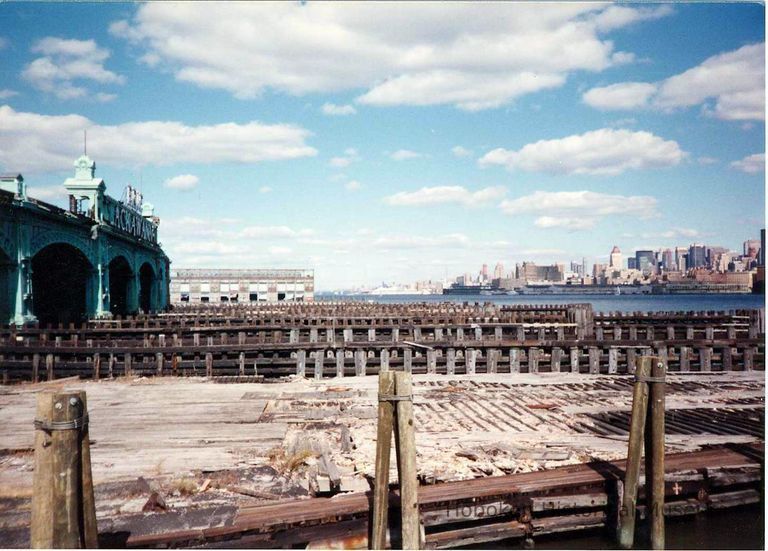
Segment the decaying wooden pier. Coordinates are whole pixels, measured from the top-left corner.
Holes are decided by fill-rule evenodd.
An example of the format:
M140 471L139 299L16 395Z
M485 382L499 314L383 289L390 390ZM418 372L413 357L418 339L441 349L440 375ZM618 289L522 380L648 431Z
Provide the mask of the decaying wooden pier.
M639 357L653 355L666 361L666 514L679 516L763 500L765 359L763 311L636 313L594 313L589 305L502 306L490 304L419 304L317 303L195 310L62 327L8 327L0 330L0 371L8 385L0 386L0 539L27 547L35 395L43 389L84 390L88 397L90 448L100 538L102 545L140 547L200 545L210 547L366 546L375 470L377 379L369 376L392 369L412 372L420 518L429 548L442 548L586 529L615 529L630 427L634 365ZM388 497L396 509L400 496L395 488Z
M0 363L4 380L49 380L76 375L94 379L119 376L193 375L213 377L276 377L294 375L318 378L377 374L380 370L395 369L414 373L445 374L567 372L597 374L631 373L637 355L656 355L666 358L670 371L690 372L765 370L764 311L633 313L594 313L590 304L521 306L485 304L413 304L315 303L179 310L172 313L119 320L94 321L78 326L6 328L0 332Z

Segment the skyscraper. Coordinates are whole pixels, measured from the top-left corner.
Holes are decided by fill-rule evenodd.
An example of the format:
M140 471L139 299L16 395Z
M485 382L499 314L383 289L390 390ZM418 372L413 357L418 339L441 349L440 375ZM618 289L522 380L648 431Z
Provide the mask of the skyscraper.
M765 266L765 228L763 228L760 233L761 235L761 246L759 258L759 265L761 266Z
M502 263L498 262L495 267L494 270L494 279L500 279L504 277L504 267Z
M678 271L685 272L687 269L687 260L688 248L682 247L675 247L675 259Z
M617 270L621 270L623 262L621 251L615 244L610 254L609 268Z
M636 257L628 257L627 262L628 266L627 266L629 270L636 269L637 269Z
M688 269L706 266L707 264L707 247L703 245L692 244L689 248L688 252L687 265Z
M670 249L665 249L662 254L662 266L665 271L670 271L678 269L676 264L674 252Z
M649 250L641 250L635 252L636 265L636 269L641 270L645 274L649 274L655 272L655 255L653 251Z

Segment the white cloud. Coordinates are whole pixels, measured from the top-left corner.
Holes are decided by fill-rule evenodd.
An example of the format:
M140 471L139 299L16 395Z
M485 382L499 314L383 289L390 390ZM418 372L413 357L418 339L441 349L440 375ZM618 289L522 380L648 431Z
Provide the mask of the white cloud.
M534 221L534 225L541 228L564 228L574 230L581 230L590 229L594 227L597 221L595 218L554 217L550 216L540 216Z
M311 133L300 127L282 124L263 124L255 121L243 124L230 123L202 126L188 126L179 122L161 121L130 122L117 125L99 125L80 115L45 115L16 111L8 106L0 106L0 165L6 169L34 172L69 170L74 159L79 156L83 130L87 128L89 152L97 162L120 166L153 165L166 165L176 163L254 163L270 160L284 160L316 155L317 151L304 142Z
M206 88L224 89L241 98L254 98L270 89L294 95L365 89L357 102L376 105L426 105L449 104L469 111L501 106L524 94L561 85L572 71L598 71L633 60L631 52L616 52L612 42L600 34L644 20L664 16L670 9L607 6L593 3L548 4L502 3L479 6L468 3L437 4L408 2L393 10L381 3L207 3L183 4L147 3L140 6L131 21L113 22L109 31L146 49L144 57L173 72L178 80Z
M732 162L731 166L736 169L749 174L755 174L764 171L765 167L765 154L761 153L762 154L755 154L747 156L740 160Z
M711 57L695 67L656 83L625 82L591 89L582 96L585 103L602 110L614 110L644 108L654 108L668 111L702 104L705 112L723 120L765 120L765 47L764 42L745 46L733 51L722 53Z
M349 191L355 191L360 190L362 186L359 182L355 180L351 180L345 184L345 188Z
M506 215L539 214L534 223L539 228L556 228L560 227L575 230L581 230L593 228L599 220L606 216L624 214L643 219L657 217L657 200L650 196L630 196L614 195L587 191L565 192L551 192L537 191L532 194L515 199L502 201L500 208Z
M63 185L52 185L48 186L27 186L27 195L31 197L45 201L50 201L65 198L69 195L66 189Z
M18 95L18 92L14 90L10 89L0 89L0 100L3 100L8 99L17 95Z
M183 174L167 179L164 183L165 187L182 191L189 191L197 187L199 180L197 176L189 174Z
M310 229L304 229L296 230L286 226L249 226L244 228L238 233L238 237L251 239L272 238L294 238L307 237L313 235L314 231Z
M638 234L628 233L622 235L622 237L629 238L641 238L646 239L659 238L672 239L689 238L691 239L705 236L705 234L693 228L675 227L671 229L661 232L643 232Z
M339 156L331 158L329 162L329 166L336 168L345 168L351 164L360 160L360 156L355 148L347 148L344 152L343 156Z
M413 192L400 192L383 199L387 204L395 206L419 206L439 204L459 204L467 206L478 206L499 200L505 195L506 189L500 186L481 189L473 192L462 186L436 186L434 187L425 187Z
M400 149L389 155L394 160L399 161L408 160L423 157L425 155L413 151L404 149Z
M484 155L479 162L481 166L494 165L503 165L510 170L517 169L527 171L574 175L617 175L629 170L666 167L679 164L685 155L676 141L667 141L649 132L622 130L604 128L579 135L574 135L559 139L543 140L529 144L516 151L497 148Z
M43 54L25 66L21 74L22 78L38 90L52 94L61 99L83 98L89 95L89 90L75 82L89 81L104 85L125 83L125 78L105 68L104 64L111 54L107 49L99 47L94 40L65 39L54 37L47 37L38 41L32 48L32 52ZM95 98L99 101L104 101L104 97L114 96L114 94L102 94Z
M258 189L259 193L260 193L264 194L269 193L274 190L269 186L262 186Z
M622 110L639 108L647 106L650 98L656 93L657 88L656 84L637 82L625 82L604 87L594 88L584 93L582 98L585 103L595 108L603 110Z
M357 112L354 106L349 104L343 105L338 105L331 103L325 103L322 107L322 111L324 115L339 116L343 116L356 114Z
M471 156L473 152L463 146L457 145L451 149L452 154L456 157L463 158Z

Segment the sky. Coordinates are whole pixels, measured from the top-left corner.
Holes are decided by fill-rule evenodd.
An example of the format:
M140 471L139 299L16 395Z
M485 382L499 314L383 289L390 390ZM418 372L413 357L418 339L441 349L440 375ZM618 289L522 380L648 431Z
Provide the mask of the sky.
M87 130L87 149L111 195L119 198L126 184L138 187L160 218L159 238L174 268L314 268L318 291L451 277L502 262L508 271L518 262L605 262L614 244L624 252L704 243L738 250L765 225L765 12L762 4L440 3L125 3L7 3L0 4L0 171L24 174L30 196L61 205L67 204L62 184L83 149L83 130Z

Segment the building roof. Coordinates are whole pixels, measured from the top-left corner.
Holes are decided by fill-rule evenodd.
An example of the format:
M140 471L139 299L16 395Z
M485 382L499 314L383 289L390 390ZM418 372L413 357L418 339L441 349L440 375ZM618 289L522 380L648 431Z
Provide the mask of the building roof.
M620 248L619 250L618 246L614 245L613 250L612 248L611 254L620 253L621 253Z

